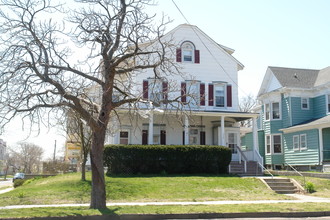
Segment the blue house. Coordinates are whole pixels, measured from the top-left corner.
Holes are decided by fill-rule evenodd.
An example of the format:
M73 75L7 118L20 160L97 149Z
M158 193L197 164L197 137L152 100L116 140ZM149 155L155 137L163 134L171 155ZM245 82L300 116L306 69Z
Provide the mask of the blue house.
M260 114L258 121L259 153L264 157L264 163L268 168L277 169L281 169L285 167L292 166L302 170L313 170L315 169L325 171L330 164L330 67L319 70L276 67L268 67L258 94L257 98L261 104L258 110ZM251 148L251 134L247 133L242 139L242 147Z

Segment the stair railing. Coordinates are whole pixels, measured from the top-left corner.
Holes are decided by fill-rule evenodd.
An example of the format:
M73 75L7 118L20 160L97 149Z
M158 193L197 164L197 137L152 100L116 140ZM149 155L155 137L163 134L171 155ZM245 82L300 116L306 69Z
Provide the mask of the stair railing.
M236 148L239 153L239 161L243 160L244 164L244 173L247 173L247 162L248 160L246 156L242 150L239 146L235 145L235 150Z
M297 170L292 166L289 164L285 162L285 164L286 164L297 173L302 177L303 177L303 186L305 187L306 182L305 177L304 175Z
M260 167L261 167L263 171L266 171L270 176L271 174L272 180L274 178L273 174L262 164L258 162L257 162Z

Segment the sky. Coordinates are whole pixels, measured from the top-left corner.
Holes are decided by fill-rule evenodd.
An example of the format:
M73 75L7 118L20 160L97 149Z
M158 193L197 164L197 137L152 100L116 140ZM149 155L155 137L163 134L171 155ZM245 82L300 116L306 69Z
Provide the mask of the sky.
M157 6L153 6L148 9L150 13L156 13L158 17L162 12L174 21L166 27L168 31L183 23L188 23L197 26L210 37L218 43L235 50L233 56L245 66L243 70L238 72L239 97L251 94L256 96L268 66L314 69L321 69L330 65L330 1L326 0L203 0L175 0L175 2L188 21L186 21L175 6L172 0L159 0ZM45 151L45 157L51 157L54 151L55 139L57 143L57 154L62 154L65 138L61 129L43 127L40 134L34 132L29 136L26 128L22 129L19 118L6 127L6 131L0 138L4 139L9 145L13 145L18 141L28 141L43 147Z

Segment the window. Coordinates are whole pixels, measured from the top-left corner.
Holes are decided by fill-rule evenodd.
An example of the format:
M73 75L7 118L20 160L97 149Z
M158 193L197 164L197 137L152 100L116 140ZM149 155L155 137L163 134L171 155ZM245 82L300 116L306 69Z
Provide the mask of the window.
M266 154L271 154L271 137L272 136L268 135L266 137Z
M281 135L273 135L273 146L274 154L278 154L282 153L281 137Z
M186 81L186 85L187 95L186 102L191 106L196 106L200 104L200 82L198 81Z
M215 85L215 106L218 107L225 107L225 86L223 85Z
M301 98L301 108L305 110L308 110L309 108L309 98Z
M154 101L152 102L159 103L162 99L163 101L163 84L161 79L149 79L149 90L148 88L149 94L149 100Z
M197 145L198 143L198 129L190 129L189 140L189 144L193 145Z
M183 60L183 62L193 62L194 58L193 57L194 51L194 47L191 42L187 42L183 43L183 44L181 48L182 48Z
M307 141L306 134L301 134L300 137L300 150L304 150L307 149Z
M129 142L129 132L127 131L121 131L120 134L120 139L119 143L122 144L127 145Z
M270 118L270 105L269 104L265 104L265 120L269 120Z
M327 95L327 112L330 113L330 95Z
M280 119L280 104L278 102L274 102L273 104L272 102L272 119Z
M293 150L295 151L299 150L299 135L294 135L293 138Z

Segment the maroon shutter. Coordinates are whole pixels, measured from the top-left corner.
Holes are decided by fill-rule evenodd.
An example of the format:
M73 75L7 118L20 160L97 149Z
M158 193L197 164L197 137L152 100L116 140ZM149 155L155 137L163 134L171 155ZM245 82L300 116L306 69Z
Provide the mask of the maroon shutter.
M168 99L168 82L163 81L165 82L162 83L163 91L162 89L163 93L163 99L166 100Z
M182 145L185 145L185 131L183 131L182 141Z
M148 80L143 80L143 97L144 99L148 99Z
M148 130L142 130L142 145L148 145Z
M227 85L227 107L232 107L232 86L231 85Z
M181 102L185 103L186 101L186 83L185 82L181 82Z
M195 54L195 63L200 63L200 51L198 50L193 51L195 52L194 56Z
M202 83L200 85L200 104L201 106L205 106L205 85L206 84Z
M182 57L181 53L182 55L181 48L177 48L176 51L176 60L177 62L181 62L182 61Z
M205 131L200 131L200 145L205 145L206 144L205 141Z
M212 106L214 105L214 100L213 102L214 96L214 88L213 84L209 84L208 87L208 92L209 104L207 105Z
M160 144L162 145L166 145L166 131L165 130L161 130L160 133Z

